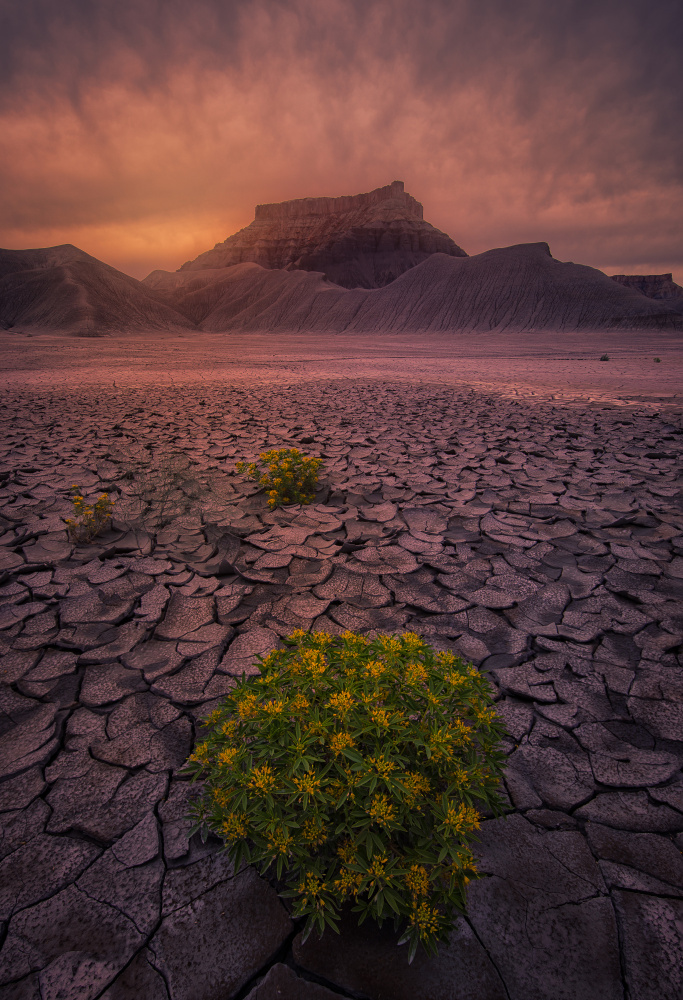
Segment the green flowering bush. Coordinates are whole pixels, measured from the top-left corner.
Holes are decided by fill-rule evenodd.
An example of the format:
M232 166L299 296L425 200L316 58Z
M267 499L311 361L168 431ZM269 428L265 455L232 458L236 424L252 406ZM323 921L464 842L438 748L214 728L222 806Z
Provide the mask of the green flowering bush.
M258 481L260 485L266 489L269 508L272 509L279 505L298 502L308 504L313 500L317 486L317 471L323 460L304 456L296 449L279 449L260 453L260 460L268 466L268 472L259 471L256 463L247 464L243 461L236 463L236 470Z
M399 943L408 942L410 962L420 942L430 954L453 927L455 911L464 911L466 884L478 874L469 843L480 824L479 806L500 812L499 786L505 757L499 746L505 728L491 703L490 686L476 668L450 653L437 653L414 633L370 639L347 632L340 636L297 631L284 641L288 647L260 659L261 677L241 680L206 722L208 734L189 759L186 772L205 781L192 813L193 830L212 831L223 838L237 869L244 862L254 864L288 886L280 895L293 899L293 917L305 917L304 940L316 925L321 934L327 924L336 930L341 907L349 904L362 922L370 916L380 924L389 917L402 932Z
M87 504L78 485L74 484L71 488L72 495L71 499L75 517L65 519L69 536L75 542L89 542L103 530L112 516L115 501L110 499L108 494L103 493L94 504Z

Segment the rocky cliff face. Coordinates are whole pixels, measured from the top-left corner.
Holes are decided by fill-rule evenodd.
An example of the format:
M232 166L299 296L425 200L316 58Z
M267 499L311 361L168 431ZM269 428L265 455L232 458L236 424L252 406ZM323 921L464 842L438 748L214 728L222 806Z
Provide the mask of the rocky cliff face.
M637 290L649 298L667 300L666 305L683 313L683 287L674 282L672 272L658 275L612 275L611 279L626 287Z
M335 198L307 198L256 207L254 221L247 227L181 267L181 271L215 269L248 262L256 263L265 268L323 272L330 281L347 288L359 287L370 288L382 287L436 252L458 257L468 256L451 238L424 221L422 205L404 191L403 181L396 182L365 194Z

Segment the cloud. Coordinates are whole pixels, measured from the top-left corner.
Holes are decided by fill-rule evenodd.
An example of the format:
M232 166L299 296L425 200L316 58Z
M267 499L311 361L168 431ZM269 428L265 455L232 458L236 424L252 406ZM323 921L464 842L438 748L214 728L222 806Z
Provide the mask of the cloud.
M681 132L683 16L677 3L598 0L517 0L428 0L420 4L394 0L199 0L191 5L174 0L23 0L0 0L0 128L4 137L0 154L0 244L16 247L71 242L139 277L157 266L174 268L252 220L254 204L312 195L354 194L399 179L425 206L425 217L471 252L528 240L548 240L555 255L612 270L683 270L683 138Z

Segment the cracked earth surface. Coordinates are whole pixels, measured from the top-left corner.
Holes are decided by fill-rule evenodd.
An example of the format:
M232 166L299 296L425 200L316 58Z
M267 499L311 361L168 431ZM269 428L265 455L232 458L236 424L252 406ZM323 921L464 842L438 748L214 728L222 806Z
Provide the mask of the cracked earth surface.
M356 379L278 385L208 384L169 389L8 385L0 409L0 818L0 999L203 1000L362 997L378 1000L674 1000L683 994L683 535L679 467L683 428L680 409L504 398L464 387ZM392 932L347 923L342 934L305 943L273 889L250 869L235 875L215 840L188 839L187 804L194 787L178 775L204 718L240 674L296 628L368 633L410 630L471 660L490 677L507 728L506 817L484 819L477 851L485 877L470 887L468 912L434 961L419 955L410 967ZM91 545L72 545L63 529L73 482L91 496L108 489L126 510L132 482L122 477L124 452L149 446L182 450L213 489L165 527L119 519ZM316 503L268 512L263 492L232 472L236 459L253 459L267 447L297 447L324 460Z

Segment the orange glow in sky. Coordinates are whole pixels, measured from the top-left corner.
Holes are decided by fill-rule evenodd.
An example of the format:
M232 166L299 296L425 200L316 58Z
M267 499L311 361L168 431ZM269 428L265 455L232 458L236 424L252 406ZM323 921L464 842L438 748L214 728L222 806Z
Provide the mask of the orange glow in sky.
M424 204L426 220L446 232L469 253L520 242L547 240L555 257L596 266L608 272L655 273L670 271L683 284L683 192L680 123L680 17L677 4L572 0L556 5L533 0L433 0L424 4L346 0L233 0L102 2L34 0L26 7L5 1L10 26L0 100L0 246L17 249L70 243L138 278L155 268L174 269L252 221L255 204L308 196L354 194L402 179L408 192Z

